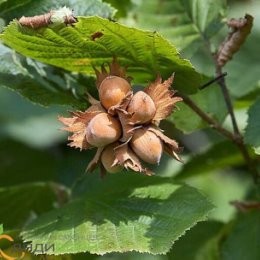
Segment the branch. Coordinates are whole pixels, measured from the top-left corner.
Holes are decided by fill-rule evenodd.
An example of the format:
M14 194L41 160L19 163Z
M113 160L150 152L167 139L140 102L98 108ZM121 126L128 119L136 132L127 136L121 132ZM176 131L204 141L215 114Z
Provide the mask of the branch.
M226 85L225 80L222 76L218 82L218 83L222 91L224 97L228 112L230 115L234 132L238 139L241 136L239 130L236 120L234 112L233 107L229 93L229 92ZM216 77L218 77L222 75L222 69L216 62Z
M255 183L259 182L259 177L257 169L254 161L250 156L247 149L242 136L239 130L238 126L234 112L233 107L228 89L224 77L221 77L218 83L222 91L227 108L229 115L230 115L234 133L234 137L233 141L236 143L240 150L251 174ZM215 63L216 69L216 77L220 77L222 74L222 66L218 63L217 59ZM213 53L213 58L215 58Z
M239 133L239 136L233 134L233 133L222 127L220 123L211 117L198 107L188 96L182 95L181 96L185 104L187 105L199 116L212 127L216 129L218 132L224 136L229 139L237 145L241 152L247 165L250 172L253 178L255 183L258 183L259 179L259 177L257 169L255 165L255 163L250 156L244 143L242 137Z
M223 135L229 139L235 142L236 142L236 139L234 135L229 131L221 126L218 121L217 121L211 117L198 107L188 96L182 95L181 96L185 104L189 106L193 111L205 121L212 127L214 128Z

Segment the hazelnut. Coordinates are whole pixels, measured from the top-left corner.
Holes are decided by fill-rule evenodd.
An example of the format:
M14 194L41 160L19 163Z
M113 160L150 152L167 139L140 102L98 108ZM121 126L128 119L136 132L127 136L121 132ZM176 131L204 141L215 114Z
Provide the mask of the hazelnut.
M120 144L118 143L114 143L109 145L103 150L101 157L101 161L103 165L107 172L111 173L115 173L119 172L123 170L123 166L119 165L114 165L113 167L113 164L115 160L115 155L114 148L118 146Z
M156 109L155 105L153 101L149 95L142 91L138 91L133 97L127 109L127 110L131 115L132 113L132 118L133 122L140 123L146 123L151 121L155 115L156 111Z
M145 129L137 129L134 134L130 142L130 146L139 157L144 161L151 164L159 164L160 160L163 150L163 144L158 136L157 136L152 132Z
M131 86L127 80L123 78L116 76L109 76L104 79L99 87L99 94L100 100L103 106L107 109L108 109L120 103L127 94L131 90Z
M121 67L115 57L112 62L106 67L104 63L99 71L94 67L97 78L96 81L96 86L99 93L99 100L94 99L89 93L86 93L87 99L92 106L85 111L79 111L71 112L71 116L67 118L60 116L59 120L66 126L62 129L72 133L68 138L69 146L86 150L97 146L97 151L94 157L90 162L87 168L88 171L93 171L96 166L100 165L100 173L102 177L106 171L112 173L118 172L124 169L128 169L148 175L153 175L151 171L142 165L142 161L152 164L159 164L161 157L163 151L178 161L183 162L178 154L182 151L177 142L163 134L162 130L158 127L161 121L167 117L177 108L176 103L182 101L181 97L175 96L175 91L171 88L174 78L174 73L167 80L163 80L160 75L144 89L133 94L130 83L132 77L126 76L126 67Z
M101 113L92 118L88 125L86 129L86 136L87 142L93 146L98 147L102 147L116 141L120 138L121 134L121 127L119 121L108 114L106 113Z

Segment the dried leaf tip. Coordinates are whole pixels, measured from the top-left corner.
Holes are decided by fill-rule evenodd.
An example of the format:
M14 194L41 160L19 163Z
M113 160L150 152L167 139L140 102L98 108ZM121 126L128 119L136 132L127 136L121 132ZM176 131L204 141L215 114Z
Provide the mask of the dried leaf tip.
M230 19L227 23L228 27L232 30L231 31L221 45L216 56L217 65L222 68L228 61L232 59L233 55L239 50L241 46L245 41L247 37L250 33L253 25L253 16L246 14L244 18L236 19Z

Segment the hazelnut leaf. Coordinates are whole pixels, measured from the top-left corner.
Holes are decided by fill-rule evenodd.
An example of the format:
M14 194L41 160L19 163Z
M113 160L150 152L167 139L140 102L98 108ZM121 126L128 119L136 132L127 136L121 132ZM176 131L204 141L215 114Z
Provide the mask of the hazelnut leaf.
M171 44L156 32L143 31L135 28L131 28L99 17L78 17L78 22L73 27L69 26L40 28L36 30L21 26L18 21L12 21L1 36L4 43L24 55L52 65L60 67L70 71L84 73L94 75L95 72L92 66L99 67L104 63L109 63L116 56L121 66L128 66L128 74L134 78L136 83L147 83L147 80L154 80L156 74L160 73L163 78L168 78L175 71L175 83L173 87L186 94L195 93L201 82L201 75L194 69L189 61L181 58L175 46ZM97 32L102 32L103 36L94 40L92 39L92 35Z
M158 177L148 178L142 175L122 172L121 174L109 175L105 180L100 178L95 174L90 174L83 177L74 188L74 199L62 208L52 211L41 216L26 227L22 234L24 241L32 241L33 248L38 243L55 244L55 255L70 253L88 252L102 255L109 252L122 252L131 251L146 252L154 254L164 254L169 251L173 243L177 239L198 222L205 220L208 214L213 208L212 204L194 188L173 182L173 179Z

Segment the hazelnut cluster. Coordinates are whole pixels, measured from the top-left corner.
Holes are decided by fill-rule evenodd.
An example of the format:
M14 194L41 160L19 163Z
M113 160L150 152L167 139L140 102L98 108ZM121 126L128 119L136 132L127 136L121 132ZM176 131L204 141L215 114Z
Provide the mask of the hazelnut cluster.
M107 70L103 64L101 71L95 70L97 78L96 84L99 94L99 101L88 95L88 100L92 104L85 112L81 111L71 112L71 117L68 118L60 116L59 119L66 127L62 129L74 133L67 138L70 140L69 146L82 149L98 148L94 157L87 167L87 171L92 171L99 164L103 176L106 172L113 173L119 172L124 168L151 175L152 171L142 166L141 160L150 164L159 164L163 151L180 162L181 160L177 153L181 150L177 142L164 135L159 127L160 121L164 119L172 113L176 103L182 100L182 98L174 96L175 92L170 87L174 78L173 74L168 80L163 82L160 76L144 90L133 93L130 82L131 78L126 76L126 69L119 66L118 62L114 59Z

